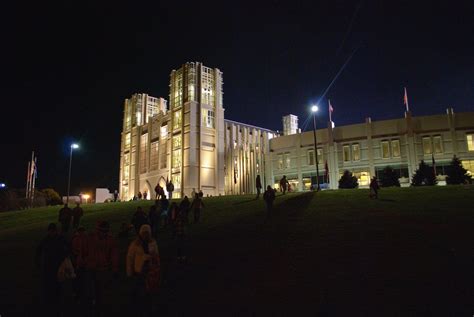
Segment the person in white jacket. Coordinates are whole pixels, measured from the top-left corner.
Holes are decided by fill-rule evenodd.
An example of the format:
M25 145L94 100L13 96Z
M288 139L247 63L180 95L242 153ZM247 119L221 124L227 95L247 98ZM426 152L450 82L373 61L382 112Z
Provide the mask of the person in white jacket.
M126 263L127 276L132 279L132 310L135 315L146 315L152 312L152 302L151 294L157 289L159 282L159 269L160 263L158 246L156 240L152 238L151 227L146 224L140 227L138 237L132 241L128 249Z

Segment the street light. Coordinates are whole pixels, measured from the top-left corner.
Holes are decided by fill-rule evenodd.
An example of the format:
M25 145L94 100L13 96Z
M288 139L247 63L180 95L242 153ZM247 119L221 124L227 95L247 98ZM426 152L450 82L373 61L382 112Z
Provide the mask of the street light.
M319 191L321 190L319 180L319 166L317 148L316 126L316 121L315 116L316 118L316 112L318 111L318 107L317 105L313 105L311 108L311 110L313 114L313 125L314 145L314 153L315 157L316 169L317 191Z
M74 143L70 145L70 156L69 169L68 180L67 197L66 203L67 205L69 201L70 191L70 181L71 177L72 161L72 157L73 149L78 149L79 147L79 145Z

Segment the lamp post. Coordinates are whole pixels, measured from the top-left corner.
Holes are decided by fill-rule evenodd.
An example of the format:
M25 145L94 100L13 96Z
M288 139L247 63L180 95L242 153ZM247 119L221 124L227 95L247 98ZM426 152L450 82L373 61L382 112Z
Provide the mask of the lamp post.
M316 173L317 187L317 191L319 191L321 190L319 180L319 166L317 149L317 145L316 126L316 119L315 121L316 112L318 111L318 107L317 105L313 105L311 108L311 110L313 114L313 125L314 145L314 151L316 167Z
M79 147L79 145L74 143L70 145L70 157L69 168L68 179L67 196L66 204L68 204L69 200L70 192L70 181L71 177L72 161L72 157L73 149L78 149Z

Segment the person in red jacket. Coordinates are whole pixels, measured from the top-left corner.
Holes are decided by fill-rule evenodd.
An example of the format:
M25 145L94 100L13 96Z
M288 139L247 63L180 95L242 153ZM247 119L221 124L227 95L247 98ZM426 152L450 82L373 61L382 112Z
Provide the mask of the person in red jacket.
M74 234L71 240L71 244L72 262L74 266L76 277L73 282L73 286L75 295L78 301L83 301L85 293L85 284L86 262L88 237L84 227L79 227Z
M109 224L105 221L99 221L96 227L96 231L90 234L87 242L88 248L86 260L86 266L93 291L91 301L96 314L104 314L103 299L105 288L110 282L112 273L114 278L118 278L118 269L119 263L117 243L115 239L109 232Z

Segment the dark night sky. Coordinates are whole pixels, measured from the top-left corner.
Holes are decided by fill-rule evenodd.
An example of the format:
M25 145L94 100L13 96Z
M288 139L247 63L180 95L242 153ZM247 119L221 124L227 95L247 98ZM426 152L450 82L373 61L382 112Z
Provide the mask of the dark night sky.
M123 100L137 91L168 99L169 72L187 61L201 61L207 66L220 68L224 74L224 101L226 118L274 129L281 129L281 116L290 113L299 115L301 125L308 114L308 105L320 97L341 66L355 49L359 49L327 94L335 109L333 118L337 125L361 122L369 115L373 120L401 117L403 113L403 87L407 85L411 109L415 115L443 113L449 105L457 112L474 110L474 5L472 1L426 1L344 1L340 0L307 2L285 1L258 2L222 1L211 3L200 1L188 3L170 0L148 4L95 1L64 1L55 3L46 1L14 2L3 6L2 28L5 33L3 44L3 84L0 143L2 150L0 165L0 181L5 181L12 187L24 187L27 161L33 148L37 153L39 162L37 185L41 188L52 187L64 194L67 180L68 151L71 140L80 141L81 149L74 154L72 192L103 186L115 189L118 182L119 151ZM321 125L327 120L327 98L322 100Z

